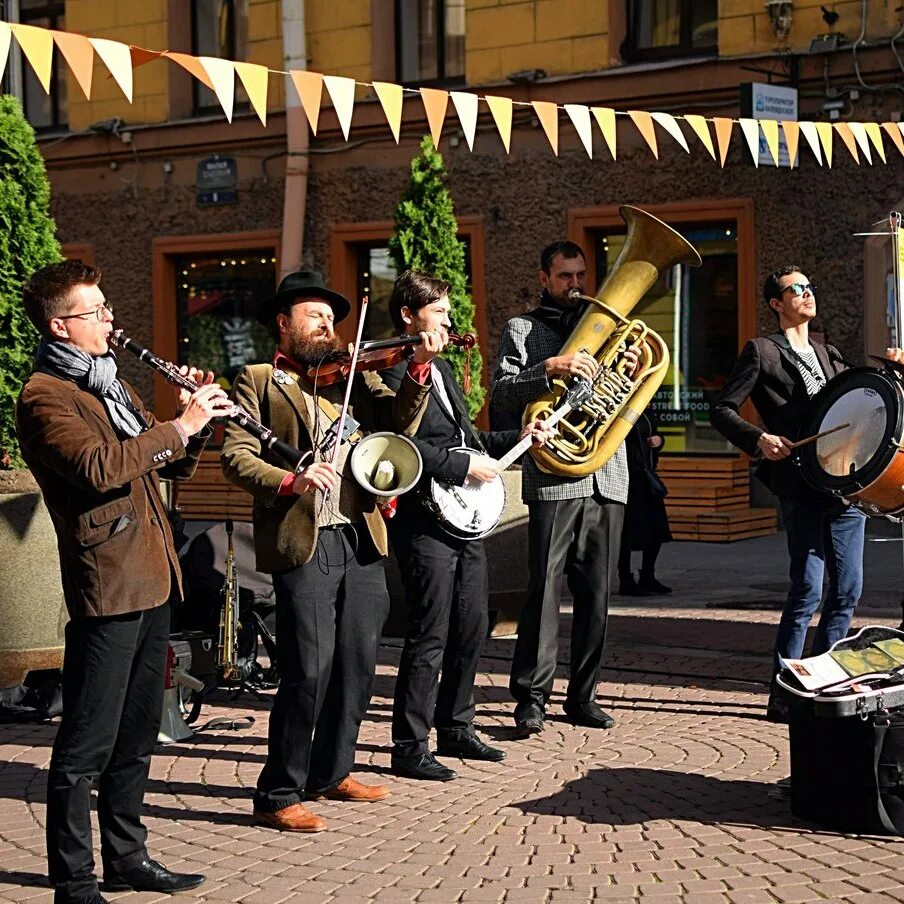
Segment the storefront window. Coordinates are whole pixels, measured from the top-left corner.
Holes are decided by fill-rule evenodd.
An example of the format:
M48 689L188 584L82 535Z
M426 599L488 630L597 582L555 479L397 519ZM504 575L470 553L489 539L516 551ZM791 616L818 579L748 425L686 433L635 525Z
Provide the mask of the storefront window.
M650 406L668 440L666 452L719 453L734 450L710 425L708 411L711 400L725 382L737 358L738 340L738 289L737 234L735 222L679 227L680 232L700 253L704 261L700 269L677 265L664 272L654 286L634 308L630 316L640 319L663 338L670 351L670 370ZM624 244L625 233L595 229L592 233L596 268L601 281L615 262Z
M254 312L260 303L273 294L276 283L276 258L271 250L251 250L180 256L175 259L179 337L179 362L214 372L217 379L227 390L244 364L272 361L275 343L268 330L255 319Z

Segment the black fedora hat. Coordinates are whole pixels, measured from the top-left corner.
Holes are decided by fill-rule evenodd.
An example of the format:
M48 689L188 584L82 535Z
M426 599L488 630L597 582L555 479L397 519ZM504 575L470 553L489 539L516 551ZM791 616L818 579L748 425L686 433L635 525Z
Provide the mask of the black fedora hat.
M349 301L343 295L326 288L321 272L310 270L301 270L289 274L281 281L276 294L260 304L256 312L257 319L265 325L270 325L281 308L294 302L310 298L321 299L332 307L334 314L334 322L338 323L349 315L351 308Z

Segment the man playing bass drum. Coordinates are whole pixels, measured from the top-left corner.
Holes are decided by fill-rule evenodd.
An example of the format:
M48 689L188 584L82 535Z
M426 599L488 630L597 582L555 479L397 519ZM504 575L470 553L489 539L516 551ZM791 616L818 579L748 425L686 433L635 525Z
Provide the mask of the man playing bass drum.
M711 424L735 445L759 462L755 475L778 496L790 558L790 587L774 643L773 684L767 707L767 720L787 722L787 711L775 691L774 677L780 669L779 658L801 658L809 624L822 599L824 570L829 568L829 588L810 653L818 656L846 635L862 591L865 515L836 496L813 489L804 480L790 453L811 398L846 366L837 349L816 342L809 336L809 326L817 314L815 288L797 265L788 265L775 270L764 282L763 298L780 325L778 332L748 341L727 381L710 408ZM738 410L750 398L765 425L765 429L743 419ZM904 355L900 349L888 349L888 358L900 361Z
M436 725L438 755L499 762L506 754L485 744L475 733L473 687L488 624L487 599L488 590L486 553L482 539L462 540L446 532L414 492L399 498L398 515L389 522L390 539L400 565L408 606L408 626L396 684L392 727L393 747L391 764L393 773L417 779L449 781L457 774L437 761L427 746L431 726ZM423 484L435 479L458 485L492 480L498 473L496 458L510 450L520 438L531 433L540 444L554 432L537 424L520 431L477 432L470 424L466 403L448 362L436 357L431 364L432 390L424 416L413 439L423 459ZM389 306L396 328L403 334L450 329L450 284L415 271L407 271L397 278ZM385 384L397 390L407 369L407 361L380 373Z

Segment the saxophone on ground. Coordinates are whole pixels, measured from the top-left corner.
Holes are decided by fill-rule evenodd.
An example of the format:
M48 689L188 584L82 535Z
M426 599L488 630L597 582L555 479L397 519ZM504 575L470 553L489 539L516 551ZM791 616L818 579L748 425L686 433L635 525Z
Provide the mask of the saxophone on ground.
M581 477L593 473L609 460L653 397L666 376L669 363L669 351L663 339L640 320L628 318L631 311L666 269L678 263L696 267L702 263L699 253L681 235L654 216L638 208L626 205L618 208L628 227L626 242L614 266L595 297L581 296L589 305L558 354L563 356L583 350L595 357L599 367L589 397L558 422L558 434L541 447L532 446L529 451L542 471L568 477ZM549 417L561 404L573 378L551 379L552 388L525 409L523 424ZM639 366L629 377L624 352L632 344L640 349Z
M233 523L231 519L225 521L227 540L227 551L225 563L225 578L222 591L223 603L220 616L217 659L217 665L223 679L229 681L242 681L245 676L244 670L238 662L238 634L241 626L239 620L239 591L237 571L233 542Z

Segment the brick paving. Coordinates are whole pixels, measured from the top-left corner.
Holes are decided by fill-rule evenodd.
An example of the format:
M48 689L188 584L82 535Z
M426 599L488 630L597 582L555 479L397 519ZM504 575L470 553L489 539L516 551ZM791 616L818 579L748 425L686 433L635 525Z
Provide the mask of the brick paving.
M701 904L768 904L819 901L904 902L904 839L841 835L794 819L774 783L790 772L786 730L762 719L776 609L704 608L680 592L668 600L620 601L614 609L600 701L618 718L615 730L603 732L573 727L560 717L564 682L558 678L545 732L524 741L514 738L507 684L512 639L489 641L476 693L479 727L487 740L507 750L503 764L449 762L461 775L454 783L422 783L389 776L389 724L398 642L383 644L374 695L359 741L356 777L391 785L392 797L373 805L320 801L310 805L329 822L329 831L313 836L283 834L251 825L251 793L266 751L268 701L222 699L203 708L200 722L215 716L255 716L254 726L242 731L207 730L155 754L145 808L151 853L171 868L207 873L208 882L185 896L212 902L319 904L369 902L563 904L588 901ZM45 785L53 725L0 724L0 904L53 901L44 876ZM143 904L173 899L148 893L109 893L110 901ZM901 615L892 609L861 614L858 623L897 624Z

